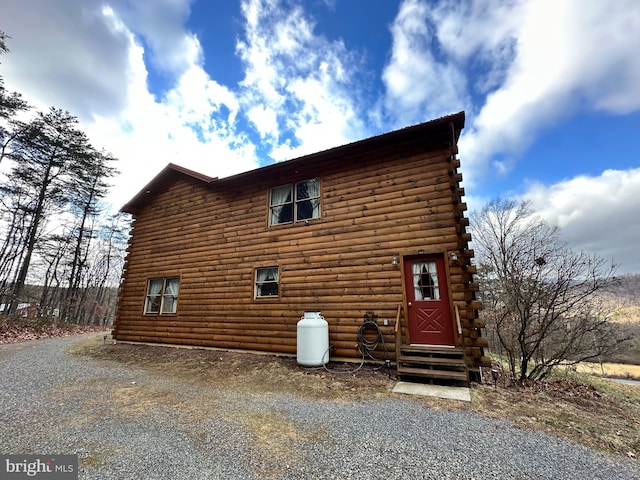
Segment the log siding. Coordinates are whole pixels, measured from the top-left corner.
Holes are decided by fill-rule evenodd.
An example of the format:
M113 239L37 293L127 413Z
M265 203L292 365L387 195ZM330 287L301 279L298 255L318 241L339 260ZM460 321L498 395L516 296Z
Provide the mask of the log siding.
M296 354L296 325L305 310L321 311L328 323L333 357L357 358L356 335L366 312L374 311L380 320L388 319L388 326L381 327L392 361L395 355L395 322L400 306L400 333L407 335L402 265L392 265L392 258L418 254L418 250L443 253L447 264L452 315L457 304L463 333L456 340L465 350L469 366L475 367L487 362L481 350L486 344L477 315L476 286L473 282L472 252L468 248L465 212L456 143L464 122L463 113L298 159L266 167L224 179L213 179L170 165L123 209L133 215L130 242L121 284L114 333L116 340L205 346ZM269 225L271 188L315 178L320 179L320 217L285 224ZM177 312L173 315L142 315L149 278L180 277ZM279 267L278 297L269 298L255 296L256 268ZM448 252L457 252L457 261L450 261Z

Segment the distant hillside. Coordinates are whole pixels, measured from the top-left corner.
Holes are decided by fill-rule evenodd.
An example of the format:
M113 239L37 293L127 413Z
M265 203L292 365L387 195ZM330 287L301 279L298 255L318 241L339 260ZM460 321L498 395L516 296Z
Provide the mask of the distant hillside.
M610 281L605 290L610 293L618 297L621 301L623 300L628 302L632 305L636 305L640 306L640 274L628 274L617 277L611 281Z
M598 295L607 310L614 312L614 317L616 321L627 322L640 322L640 274L630 274L617 277L608 282L608 284Z
M620 327L619 334L628 340L621 345L618 353L611 358L606 360L624 363L640 364L640 274L621 275L609 282L605 289L598 294L606 310L613 313L611 317Z

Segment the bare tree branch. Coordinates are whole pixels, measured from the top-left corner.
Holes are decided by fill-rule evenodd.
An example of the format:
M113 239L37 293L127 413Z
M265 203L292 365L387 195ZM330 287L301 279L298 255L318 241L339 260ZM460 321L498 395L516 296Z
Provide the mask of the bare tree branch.
M545 378L555 366L592 359L616 349L622 340L595 296L613 276L616 267L591 254L572 252L561 239L559 229L548 224L534 213L526 202L498 199L488 204L479 212L472 214L472 231L483 292L484 312L488 334L507 357L512 374L523 380Z

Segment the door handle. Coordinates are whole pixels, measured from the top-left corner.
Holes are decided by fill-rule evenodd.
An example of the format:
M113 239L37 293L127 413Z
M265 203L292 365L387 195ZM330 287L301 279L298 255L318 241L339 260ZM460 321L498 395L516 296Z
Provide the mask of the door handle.
M408 306L411 307L412 305L412 303L410 302L408 302Z

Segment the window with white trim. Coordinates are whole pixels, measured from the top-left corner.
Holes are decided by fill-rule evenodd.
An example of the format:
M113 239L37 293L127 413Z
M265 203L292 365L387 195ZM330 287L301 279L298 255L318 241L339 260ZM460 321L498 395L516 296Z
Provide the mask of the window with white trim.
M272 188L270 194L270 225L277 225L313 219L320 217L320 183L319 178L315 178L291 184Z
M260 267L255 269L255 286L254 295L256 299L263 298L277 298L279 293L279 270L277 266L271 267Z
M167 314L175 314L177 310L177 304L180 280L179 277L167 277L163 278L154 278L148 280L146 299L145 300L144 314L154 314L158 315Z

